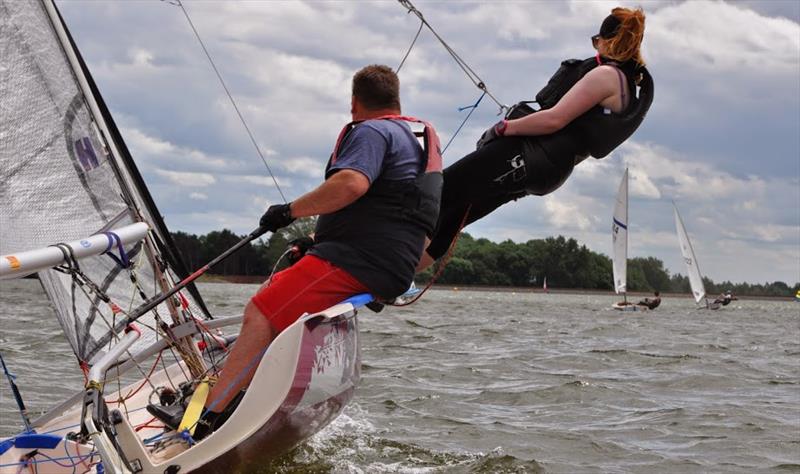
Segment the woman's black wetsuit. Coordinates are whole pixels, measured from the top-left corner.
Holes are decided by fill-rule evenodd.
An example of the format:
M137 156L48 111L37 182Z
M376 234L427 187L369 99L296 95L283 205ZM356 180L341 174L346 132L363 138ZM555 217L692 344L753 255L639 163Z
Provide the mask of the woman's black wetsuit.
M549 157L538 137L506 137L491 142L454 163L443 171L444 181L438 225L435 235L427 249L427 253L437 259L446 253L457 233L465 226L487 215L503 204L529 194L545 195L560 187L570 175L574 166L574 156L566 150L562 153L555 154L556 160ZM470 213L465 218L468 208Z
M426 251L436 260L445 254L461 228L487 215L503 204L529 194L546 195L558 189L570 175L575 165L590 155L596 158L602 158L631 135L643 120L653 98L653 81L645 68L628 62L617 66L627 79L627 91L633 91L641 85L638 96L633 96L625 111L619 114L610 114L601 107L596 106L569 124L563 129L551 135L502 137L492 141L443 170L444 181L440 212L436 231ZM543 109L552 107L582 76L598 65L607 62L603 58L595 57L582 60L565 60L544 89L537 94L537 101Z

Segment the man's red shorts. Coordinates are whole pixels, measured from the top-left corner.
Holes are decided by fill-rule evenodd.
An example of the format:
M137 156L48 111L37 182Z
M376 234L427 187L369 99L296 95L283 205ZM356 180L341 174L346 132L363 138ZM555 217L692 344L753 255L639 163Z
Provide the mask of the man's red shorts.
M356 294L370 292L367 288L350 274L327 261L312 255L306 255L291 267L274 275L270 284L253 296L251 301L270 322L277 332L283 331L305 313L313 314L336 304Z

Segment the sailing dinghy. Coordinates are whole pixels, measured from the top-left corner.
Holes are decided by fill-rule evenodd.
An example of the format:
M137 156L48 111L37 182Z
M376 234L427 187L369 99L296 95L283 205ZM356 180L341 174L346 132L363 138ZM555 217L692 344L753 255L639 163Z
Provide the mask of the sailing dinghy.
M673 202L675 223L677 232L678 240L684 262L686 265L689 282L695 302L699 304L701 300L705 300L705 309L717 310L721 307L720 303L714 302L710 303L706 297L706 293L699 268L698 262L684 225L676 205Z
M304 316L278 336L260 358L252 383L228 421L199 443L193 443L190 429L177 432L166 428L144 410L153 397L164 402L191 391L223 365L228 343L235 337L219 334L220 328L241 324L241 316L212 319L198 290L192 284L156 305L158 295L168 294L181 279L190 280L168 231L95 84L52 0L0 0L0 245L0 278L18 278L36 271L86 380L84 387L37 419L29 420L21 397L16 396L24 424L22 433L0 440L0 473L105 473L250 472L323 428L340 413L351 398L361 375L356 310L373 298L363 294L316 314ZM24 395L24 374L18 378Z
M612 267L615 293L623 295L623 301L612 304L612 308L621 311L644 311L648 309L646 306L634 304L627 301L626 289L627 285L627 258L628 236L628 169L626 168L619 186L612 218Z

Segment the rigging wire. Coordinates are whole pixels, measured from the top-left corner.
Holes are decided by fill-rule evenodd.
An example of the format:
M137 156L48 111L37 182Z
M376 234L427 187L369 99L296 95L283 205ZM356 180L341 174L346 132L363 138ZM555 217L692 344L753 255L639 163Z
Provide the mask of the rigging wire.
M398 66L395 71L397 75L398 74L412 50L421 32L425 22L420 22L420 26L409 47L406 53Z
M450 139L442 150L442 156L446 151L450 145L474 112L477 108L482 99L486 96L486 92L484 91L474 104L469 106L461 107L458 109L460 113L461 112L467 109L470 109L469 113L466 116L453 134Z
M284 202L288 202L282 190L279 185L277 180L254 137L243 116L237 104L223 79L221 74L200 36L198 31L195 26L181 0L166 1L168 0L161 0L172 5L178 6L183 13L193 32L205 54L228 97L247 133L252 143L265 166Z
M420 19L421 23L426 26L439 41L475 86L486 93L500 108L501 113L508 110L508 107L500 102L488 89L484 82L474 71L447 43L435 30L427 21L421 12L412 4L410 0L397 0L401 5Z

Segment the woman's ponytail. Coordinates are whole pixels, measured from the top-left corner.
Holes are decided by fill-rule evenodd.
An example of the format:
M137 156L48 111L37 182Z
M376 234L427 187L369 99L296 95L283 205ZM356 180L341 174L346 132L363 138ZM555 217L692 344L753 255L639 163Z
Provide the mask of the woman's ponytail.
M607 39L608 50L605 56L616 61L623 62L633 59L640 65L644 67L645 63L641 55L640 49L644 34L645 24L645 16L642 8L632 9L617 7L612 10L612 15L621 21L617 33L614 37Z

